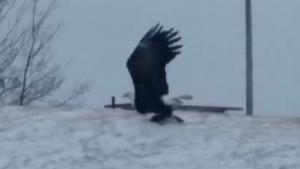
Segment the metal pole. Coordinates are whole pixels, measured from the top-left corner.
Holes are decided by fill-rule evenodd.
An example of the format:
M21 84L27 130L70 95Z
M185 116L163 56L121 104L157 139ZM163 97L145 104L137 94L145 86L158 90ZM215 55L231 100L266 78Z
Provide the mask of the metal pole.
M245 0L245 6L246 26L246 77L246 107L247 115L253 115L253 67L252 48L252 13L251 0Z

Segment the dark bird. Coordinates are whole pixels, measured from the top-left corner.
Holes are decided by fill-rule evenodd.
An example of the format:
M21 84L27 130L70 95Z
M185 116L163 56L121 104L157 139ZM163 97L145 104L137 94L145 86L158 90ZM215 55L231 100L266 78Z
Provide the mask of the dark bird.
M172 28L168 30L164 30L160 23L151 28L143 37L140 41L138 45L129 58L127 62L127 67L131 76L134 85L135 93L134 102L136 110L142 114L152 112L156 114L151 118L151 121L158 122L162 122L168 118L172 116L172 107L164 103L162 99L162 95L166 95L169 93L169 89L166 77L166 65L176 57L180 52L182 45L175 44L182 38L178 35L178 31L176 31Z

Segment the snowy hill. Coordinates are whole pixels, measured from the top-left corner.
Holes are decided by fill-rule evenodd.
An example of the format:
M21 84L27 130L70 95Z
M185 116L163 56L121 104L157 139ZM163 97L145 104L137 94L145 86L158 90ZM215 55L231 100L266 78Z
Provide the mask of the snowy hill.
M169 124L162 126L151 123L146 119L150 117L141 116L134 112L115 110L72 110L10 107L0 109L0 169L111 169L146 169L150 168L161 169L300 169L300 119L289 119L249 117L233 114L202 114L190 112L183 114L176 113L186 120L187 124Z

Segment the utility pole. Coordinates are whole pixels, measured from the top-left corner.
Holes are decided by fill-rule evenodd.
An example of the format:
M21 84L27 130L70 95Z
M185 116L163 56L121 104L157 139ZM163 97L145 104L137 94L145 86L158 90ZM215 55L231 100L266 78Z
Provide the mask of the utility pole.
M245 11L246 31L246 107L247 115L253 115L253 67L252 48L252 11L251 0L245 0Z

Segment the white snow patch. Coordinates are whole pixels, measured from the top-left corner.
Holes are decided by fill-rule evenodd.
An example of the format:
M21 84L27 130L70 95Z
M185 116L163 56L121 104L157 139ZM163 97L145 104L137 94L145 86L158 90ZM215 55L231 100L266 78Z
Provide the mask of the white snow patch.
M176 114L186 120L186 124L173 124L159 125L149 122L149 117L140 115L135 112L128 111L101 109L103 110L70 110L35 108L2 107L0 111L0 169L91 169L95 168L108 169L119 169L123 168L134 169L203 169L300 169L300 119L289 119L250 117L232 114L214 114L189 112Z

